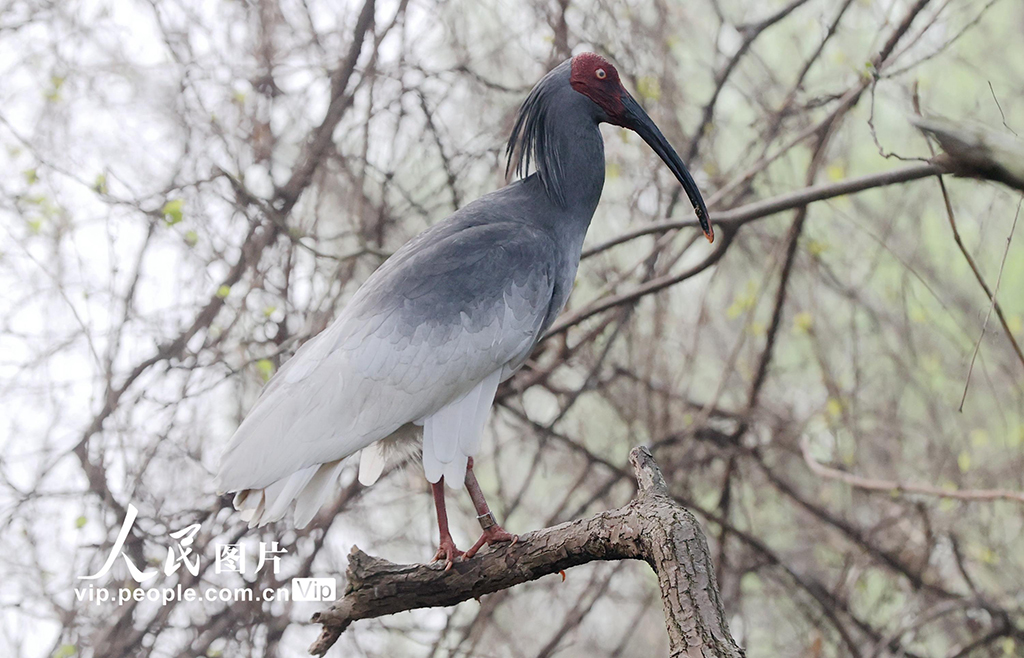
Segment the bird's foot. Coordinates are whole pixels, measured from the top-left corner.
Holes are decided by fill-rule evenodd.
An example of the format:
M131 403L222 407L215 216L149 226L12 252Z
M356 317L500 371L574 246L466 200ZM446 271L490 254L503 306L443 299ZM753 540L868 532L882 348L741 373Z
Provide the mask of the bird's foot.
M452 567L455 561L462 559L466 554L458 549L451 537L441 539L439 548L432 561L433 563L444 559L445 565L445 571L449 571Z
M491 545L498 543L511 542L510 546L518 542L520 536L510 534L499 525L495 524L485 529L478 540L464 555L465 560L471 558L485 545Z

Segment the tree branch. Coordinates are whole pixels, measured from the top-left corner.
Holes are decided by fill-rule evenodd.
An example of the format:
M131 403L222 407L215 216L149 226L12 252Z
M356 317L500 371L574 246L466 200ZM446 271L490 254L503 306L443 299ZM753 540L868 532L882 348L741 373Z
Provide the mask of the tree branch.
M945 488L937 486L885 480L860 476L849 472L828 466L820 462L813 456L808 440L804 438L799 442L802 456L809 469L816 475L825 479L836 480L858 489L895 495L903 493L950 499L974 501L984 501L1003 500L1020 503L1024 503L1024 492L1002 489L966 490Z
M1000 182L1014 189L1024 192L1024 142L1008 134L995 131L976 125L956 123L945 119L935 117L927 119L915 119L914 123L919 130L935 139L949 158L955 173Z
M816 202L881 187L903 183L949 172L949 167L939 163L916 163L902 168L864 176L844 179L833 183L818 184L727 210L711 212L709 220L713 225L737 228L747 223ZM613 247L643 236L689 227L700 227L695 217L647 224L583 251L582 258L588 258Z
M354 546L350 555L345 594L329 608L314 615L311 621L324 625L320 636L310 648L312 655L324 655L353 621L420 608L450 606L592 561L634 559L646 561L658 574L672 657L741 658L744 654L729 633L707 542L695 516L670 498L666 483L650 452L642 446L631 451L630 458L639 486L638 496L625 507L529 533L512 546L489 549L445 572L442 565L398 565L367 555Z
M329 145L333 143L333 134L345 112L354 100L354 93L345 94L350 79L355 69L367 32L372 30L375 6L374 0L366 0L357 19L348 53L337 69L331 73L331 82L330 101L323 122L312 132L303 148L303 151L287 183L277 191L276 208L283 214L287 214L295 204L303 191L311 184L314 173L321 163Z

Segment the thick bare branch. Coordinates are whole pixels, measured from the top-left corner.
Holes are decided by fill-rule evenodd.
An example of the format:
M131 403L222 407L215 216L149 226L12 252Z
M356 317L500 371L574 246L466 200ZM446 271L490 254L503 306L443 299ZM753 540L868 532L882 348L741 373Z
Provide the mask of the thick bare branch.
M956 173L997 181L1024 193L1024 142L1006 133L997 132L980 126L959 124L942 118L914 119L915 125L924 133L934 137L949 158Z
M324 655L353 621L419 608L449 606L594 561L633 559L647 561L658 575L672 655L708 658L736 658L744 655L729 633L707 542L696 518L669 496L665 481L650 452L642 446L632 450L630 457L639 486L638 497L622 508L526 534L514 545L484 552L445 571L442 565L400 565L367 555L355 547L350 554L345 595L328 609L314 615L312 622L325 626L319 638L309 649L313 655Z

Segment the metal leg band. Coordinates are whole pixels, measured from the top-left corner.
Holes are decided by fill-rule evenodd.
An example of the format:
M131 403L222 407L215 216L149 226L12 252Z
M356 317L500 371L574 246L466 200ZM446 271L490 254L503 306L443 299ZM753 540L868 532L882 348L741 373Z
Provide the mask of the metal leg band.
M478 521L483 530L487 530L497 525L496 520L492 512L488 511L487 513L483 514L477 516Z

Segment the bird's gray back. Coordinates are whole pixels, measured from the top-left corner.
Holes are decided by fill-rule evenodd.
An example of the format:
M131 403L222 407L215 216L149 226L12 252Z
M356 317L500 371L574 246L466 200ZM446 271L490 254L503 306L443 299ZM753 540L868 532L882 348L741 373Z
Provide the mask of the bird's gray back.
M261 487L302 468L342 458L391 433L408 422L418 421L463 395L497 370L509 374L524 361L563 303L571 283L561 246L544 227L517 219L515 189L506 188L483 199L498 197L498 202L474 202L405 245L372 274L331 326L304 345L272 380L235 435L222 463L221 482L225 489ZM574 274L578 253L568 259Z
M532 179L516 183L467 205L444 222L429 229L400 249L369 278L346 311L369 322L396 314L394 328L407 332L421 323L447 325L472 332L487 324L503 303L510 305L517 318L529 313L542 313L538 327L540 333L549 326L566 301L578 265L582 239L565 241L543 221L536 221L537 215L559 211L536 201L527 188L537 183Z

